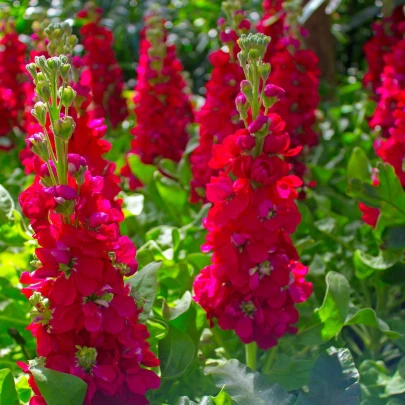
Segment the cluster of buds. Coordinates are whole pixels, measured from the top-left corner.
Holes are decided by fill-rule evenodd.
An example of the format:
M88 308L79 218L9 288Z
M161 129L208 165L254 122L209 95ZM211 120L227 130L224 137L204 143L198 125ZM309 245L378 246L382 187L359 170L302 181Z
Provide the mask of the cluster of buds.
M43 161L47 162L54 185L59 184L67 184L67 154L68 142L74 132L75 126L75 122L73 118L68 115L69 108L73 103L76 96L76 92L68 83L68 77L71 66L68 62L67 56L62 55L47 59L43 56L35 57L35 63L27 64L27 69L32 77L35 87L35 91L41 100L36 103L32 111L32 115L36 118L43 131L27 138L27 141L31 143L33 152L39 156ZM54 138L56 154L53 151L49 135L48 130L52 131ZM56 175L51 168L51 161L56 169ZM48 125L47 116L50 120L50 125Z
M238 58L247 78L241 84L241 91L235 102L246 127L226 137L222 143L213 146L213 156L209 165L219 173L207 185L207 198L213 205L203 223L208 232L206 242L202 247L203 252L213 251L212 264L204 268L194 283L194 299L205 309L210 320L216 319L220 327L226 330L234 330L244 343L256 342L259 347L265 350L275 345L285 333L294 333L298 330L293 325L298 321L299 315L295 305L306 300L312 292L312 285L304 280L308 269L298 261L299 257L290 236L295 230L301 219L295 200L298 196L297 188L303 184L298 177L289 174L291 166L285 159L298 154L301 148L290 149L290 138L285 129L285 123L280 116L268 111L283 95L283 90L274 85L266 84L271 69L269 63L262 62L270 39L261 34L241 36L238 42L241 49Z
M47 47L49 54L53 55L72 54L74 48L77 44L78 40L76 36L72 34L72 29L69 23L65 22L61 23L57 23L51 24L46 28L45 27L45 32L49 41Z

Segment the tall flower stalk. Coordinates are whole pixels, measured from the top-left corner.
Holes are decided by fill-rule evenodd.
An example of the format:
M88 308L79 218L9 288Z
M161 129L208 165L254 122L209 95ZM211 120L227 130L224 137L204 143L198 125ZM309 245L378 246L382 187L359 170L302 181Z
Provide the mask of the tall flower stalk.
M27 138L31 149L43 162L35 183L21 194L19 200L24 215L29 219L38 245L33 262L34 271L22 273L21 283L26 285L22 290L32 305L30 329L37 341L38 362L51 369L75 375L88 383L85 405L118 404L144 405L148 403L145 397L146 390L159 387L159 377L149 368L160 365L146 341L149 335L146 326L138 322L138 316L142 309L142 302L136 302L132 296L129 286L124 283L124 278L137 272L136 248L129 238L121 235L119 225L123 218L119 202L111 198L105 186L105 178L91 173L84 156L67 152L75 129L75 119L69 113L77 95L71 86L69 76L72 70L68 55L50 57L39 56L27 68L33 79L36 92L40 98L31 112L43 130ZM32 377L28 380L35 393L29 404L35 405L47 405ZM55 37L61 38L60 25L54 25L49 28ZM30 365L20 364L28 373Z
M204 268L194 283L194 298L206 311L211 323L215 318L222 329L235 331L247 347L247 363L254 369L256 354L255 343L264 350L276 345L284 333L295 333L298 329L293 326L298 320L299 315L295 305L306 300L312 291L312 285L304 280L308 269L298 261L299 257L290 237L295 230L301 219L295 200L298 196L297 188L303 183L296 175L289 175L291 165L285 160L298 153L299 149L290 149L290 140L285 128L286 124L279 115L268 112L284 94L283 89L271 84L266 85L270 72L270 65L263 60L270 38L261 34L242 36L238 42L241 50L237 56L247 78L241 82L241 92L236 99L236 106L246 127L229 136L220 144L214 145L210 167L219 171L218 176L212 177L207 186L207 198L213 205L203 223L208 232L206 243L201 247L204 252L213 251L212 264Z
M238 49L237 40L242 33L247 33L250 27L250 22L244 16L240 1L225 1L223 7L226 17L218 20L221 41L228 51L221 49L214 51L208 58L213 66L211 77L206 86L206 100L196 117L196 121L200 124L199 131L199 144L190 157L191 168L193 175L191 186L191 202L206 201L205 188L210 179L216 172L207 165L212 156L212 145L221 142L229 135L244 126L240 120L238 112L235 106L235 98L239 92L239 84L244 77L242 69L237 60Z

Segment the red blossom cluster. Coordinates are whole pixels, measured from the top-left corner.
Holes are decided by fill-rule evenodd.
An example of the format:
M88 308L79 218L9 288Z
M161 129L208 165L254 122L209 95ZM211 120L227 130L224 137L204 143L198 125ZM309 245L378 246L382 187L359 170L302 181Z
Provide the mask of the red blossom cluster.
M84 68L80 82L82 85L90 88L92 95L92 113L95 118L100 118L105 117L110 121L113 128L117 127L128 115L128 110L126 101L122 96L123 86L123 73L116 59L113 47L114 38L110 30L100 25L103 9L94 7L90 2L88 6L77 14L78 18L85 20L85 23L80 30L81 38L85 53L82 61Z
M365 57L368 64L368 69L363 79L363 85L375 94L377 90L381 85L381 74L383 71L385 65L384 56L391 51L392 46L401 39L403 35L403 31L401 28L401 24L404 20L404 14L401 5L394 10L392 15L377 21L372 24L373 37L365 44L364 49Z
M138 77L134 98L136 121L136 125L131 132L134 137L132 141L130 154L137 154L144 164L153 164L162 158L167 158L177 162L180 160L188 141L187 127L194 119L189 96L186 92L186 84L181 74L183 68L181 62L177 59L175 46L167 42L167 35L162 17L155 13L145 17L145 27L140 46L140 58L137 73ZM121 173L129 178L131 188L139 187L139 181L131 173L130 168L126 165Z
M190 157L191 168L193 175L193 179L191 183L191 202L206 201L205 188L211 177L217 173L207 165L212 156L212 145L221 142L229 135L244 127L235 105L235 99L239 92L239 85L244 77L242 69L237 61L236 55L239 50L237 43L238 33L244 33L250 29L250 22L244 18L243 10L226 10L227 14L231 13L233 26L237 27L237 31L227 27L225 18L219 18L218 23L222 43L228 47L227 53L221 49L214 52L208 57L213 67L211 77L206 86L206 101L196 117L196 122L200 124L199 131L199 144Z
M15 126L22 129L22 121L24 113L25 103L25 88L27 84L25 66L25 58L26 46L20 41L12 23L5 21L0 24L0 29L3 35L0 40L0 150L7 150L13 147L12 139L7 138Z
M136 249L130 238L121 235L119 227L124 218L121 207L122 203L116 196L120 190L113 165L101 156L110 146L100 139L106 130L103 120L96 120L78 116L79 108L72 108L76 94L67 82L66 72L71 69L66 56L50 58L39 57L27 67L34 80L35 91L44 102L36 102L32 112L38 122L38 132L28 136L27 143L34 156L32 168L37 175L35 183L21 194L19 200L23 213L30 221L38 246L35 251L34 271L22 273L21 282L25 286L22 290L33 306L31 313L32 322L28 328L37 340L38 361L48 368L77 376L88 384L84 405L144 405L149 403L145 397L146 390L158 388L160 381L155 372L143 367L157 367L159 363L146 340L149 336L146 326L137 322L143 303L134 301L129 285L124 283L124 278L132 275L137 271ZM47 405L31 375L29 382L35 394L29 405ZM64 81L64 88L57 93L59 100L48 100L53 88L61 89L59 81ZM54 84L49 70L55 70L60 77ZM20 364L25 371L29 372L29 366ZM67 115L69 106L73 115ZM79 104L84 100L78 96Z
M272 70L268 82L285 89L285 97L273 106L271 110L284 118L287 126L286 130L290 134L292 146L302 146L305 150L299 159L292 159L294 173L303 179L307 173L307 168L305 164L305 156L313 146L317 145L319 136L314 129L316 121L316 110L320 101L319 92L319 78L320 72L318 64L318 59L314 52L304 48L301 36L306 33L297 25L297 21L292 21L297 12L296 10L289 10L282 12L282 2L276 1L272 2L266 2L268 11L257 26L258 31L268 35L274 32L275 40L270 50L266 52L265 61L272 63ZM276 19L273 24L267 25L272 18Z
M377 154L384 161L392 165L403 186L405 186L405 174L404 170L405 148L405 61L405 40L401 39L405 31L405 15L402 7L398 7L391 17L387 17L373 24L373 28L375 35L365 46L366 57L369 63L369 71L365 77L364 84L376 92L372 95L377 101L377 106L369 122L370 127L378 131L380 136L376 140L374 146ZM379 210L360 203L359 207L363 214L362 219L368 224L374 227L378 221ZM374 172L373 185L379 185L378 174ZM379 50L378 59L372 52Z
M290 148L290 138L286 130L286 124L277 113L258 113L257 100L253 97L255 85L258 89L260 84L243 81L241 87L249 99L252 107L248 114L249 104L245 95L241 93L237 99L238 108L245 122L251 122L247 129L241 129L225 138L223 142L213 146L213 156L209 164L211 168L220 172L207 183L207 198L213 205L203 223L208 232L206 243L201 247L204 252L213 251L212 265L204 268L194 283L194 299L205 309L210 320L216 318L220 327L226 330L233 329L244 343L256 342L260 348L267 349L277 344L278 339L286 333L295 333L297 329L293 326L300 318L295 304L305 301L312 292L312 285L304 280L308 269L298 261L299 257L290 237L295 230L301 219L295 200L298 196L297 188L303 183L296 175L289 175L291 166L285 159L296 155L302 148ZM242 57L258 43L263 43L263 36L241 36ZM266 108L282 95L282 89L268 84L264 92L271 95L264 100ZM251 60L247 72L252 72L255 67ZM263 53L266 49L261 44ZM253 121L247 117L251 114Z

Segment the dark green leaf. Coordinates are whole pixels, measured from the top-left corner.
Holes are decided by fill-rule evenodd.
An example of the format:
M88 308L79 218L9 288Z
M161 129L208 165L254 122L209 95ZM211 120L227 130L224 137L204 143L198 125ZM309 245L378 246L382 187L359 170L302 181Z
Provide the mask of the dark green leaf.
M174 327L170 327L169 331L165 338L159 341L158 352L158 358L160 359L161 377L164 379L172 379L177 378L184 374L193 361L196 355L196 348L192 339L189 334L181 331Z
M322 355L317 361L311 373L309 384L309 393L300 392L296 405L360 405L360 394L359 373L355 366L351 353L348 349L336 349L332 347L328 350L328 354Z
M190 307L192 300L190 291L186 291L181 299L177 302L175 307L172 307L168 305L166 301L163 301L162 314L165 320L171 321L177 318L186 312Z
M153 165L150 165L142 163L138 155L132 154L128 156L128 163L130 167L133 174L145 185L149 184L153 180L153 175L157 168Z

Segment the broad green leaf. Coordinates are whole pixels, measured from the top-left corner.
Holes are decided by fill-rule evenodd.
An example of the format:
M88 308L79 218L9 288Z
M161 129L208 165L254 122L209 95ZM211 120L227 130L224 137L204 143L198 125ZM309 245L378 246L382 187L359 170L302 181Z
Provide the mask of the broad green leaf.
M0 224L3 224L13 219L13 212L15 208L15 205L13 200L8 191L0 184Z
M159 168L161 172L165 174L165 175L175 179L178 180L177 173L177 164L173 160L164 158L159 161Z
M30 370L41 393L45 399L48 405L81 405L83 404L87 389L87 384L79 378L73 375L63 373L46 368L38 364L30 365Z
M17 393L13 376L10 369L0 369L0 405L19 405L19 399Z
M300 388L306 384L309 378L310 371L314 365L314 361L305 359L293 359L282 353L276 357L276 360L268 375L262 375L265 379L271 383L278 383L285 391L292 391Z
M209 396L204 396L199 403L192 401L187 397L183 397L179 398L175 405L232 405L232 400L226 392L225 390L221 390L221 392L215 397Z
M387 398L384 398L385 394L385 387L390 379L389 372L382 361L377 361L367 360L362 362L359 368L362 397L361 405L387 405Z
M131 287L131 295L135 295L135 299L145 300L142 313L139 316L139 321L143 323L148 319L151 313L157 292L158 286L157 273L163 262L152 262L147 265L140 270L136 273L128 281Z
M385 388L385 396L391 396L401 394L405 392L405 357L402 357L398 365L397 370L393 376L388 382Z
M373 274L377 271L383 271L388 269L393 266L402 258L403 252L396 250L389 249L380 251L378 256L373 256L359 250L356 250L353 257L354 262L356 271L356 275L359 279L363 279L368 277Z
M178 182L174 180L164 176L160 172L155 172L154 177L156 184L156 188L158 191L165 204L175 210L176 214L180 217L182 213L182 210L187 202L188 198L188 193Z
M132 154L128 156L128 163L133 174L145 185L149 184L152 181L154 173L157 169L156 166L142 163L138 155Z
M221 390L221 391L216 397L212 398L213 403L216 405L232 405L232 399L224 389Z
M314 312L312 319L309 325L301 330L298 335L300 344L309 345L317 345L327 341L339 333L345 322L348 312L348 306L350 294L350 286L346 278L341 274L334 272L329 272L326 277L326 282L327 288L322 306Z
M160 359L161 379L172 379L177 378L184 374L195 358L196 354L196 347L190 335L174 327L170 327L169 331L165 338L159 341L158 352L158 358Z
M359 373L355 366L351 353L348 349L336 349L332 347L328 350L328 354L322 355L316 362L311 374L309 382L309 393L300 392L296 405L360 405L360 394Z
M347 326L359 324L379 329L385 335L391 339L396 339L402 336L400 333L390 330L389 326L382 320L378 318L376 313L373 309L369 308L363 308L353 314L349 315L344 325Z
M175 307L170 307L164 299L163 303L162 312L163 318L169 321L171 321L177 318L183 314L189 309L192 302L191 293L188 291L186 291L181 299L177 302Z
M356 146L353 150L348 162L347 173L348 179L358 179L367 182L371 182L372 167L370 163L364 150Z
M394 249L404 249L405 247L405 224L404 226L400 226L388 227L384 229L382 236L384 247Z
M251 404L260 405L267 405L271 404L284 405L290 405L294 404L296 399L294 395L291 395L286 392L277 384L268 384L259 373L253 372L235 358L222 365L216 366L209 366L205 368L205 373L213 376L216 386L225 389L228 394L236 404L241 405Z

